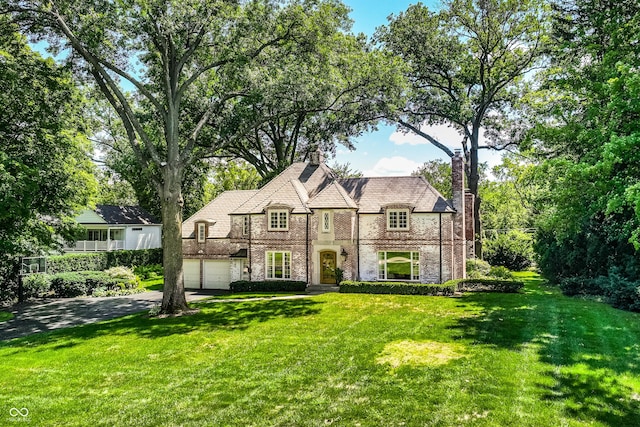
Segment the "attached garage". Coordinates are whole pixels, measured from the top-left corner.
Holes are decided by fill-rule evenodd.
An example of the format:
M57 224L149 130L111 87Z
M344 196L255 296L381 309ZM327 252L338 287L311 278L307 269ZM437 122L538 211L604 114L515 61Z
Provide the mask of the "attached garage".
M184 284L185 288L198 289L200 288L200 260L184 259L183 264Z
M203 263L204 267L203 282L203 288L208 289L229 289L229 285L231 281L230 268L230 260L205 260Z

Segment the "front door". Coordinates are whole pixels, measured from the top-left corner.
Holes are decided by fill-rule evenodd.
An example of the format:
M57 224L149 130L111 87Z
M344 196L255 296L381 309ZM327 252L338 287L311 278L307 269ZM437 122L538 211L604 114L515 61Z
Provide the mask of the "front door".
M336 251L324 251L320 253L321 271L321 275L320 280L321 284L336 284L336 277L335 273L336 265Z

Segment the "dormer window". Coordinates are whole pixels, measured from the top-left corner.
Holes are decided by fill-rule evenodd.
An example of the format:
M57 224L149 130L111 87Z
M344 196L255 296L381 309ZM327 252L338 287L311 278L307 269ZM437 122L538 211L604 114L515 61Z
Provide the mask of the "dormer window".
M285 209L273 209L269 211L269 222L268 229L271 231L284 231L288 230L288 225L289 211Z
M409 209L403 208L405 209L387 209L387 230L409 230Z
M200 223L196 223L196 234L197 242L200 243L204 243L206 239L207 231L206 224L201 222Z

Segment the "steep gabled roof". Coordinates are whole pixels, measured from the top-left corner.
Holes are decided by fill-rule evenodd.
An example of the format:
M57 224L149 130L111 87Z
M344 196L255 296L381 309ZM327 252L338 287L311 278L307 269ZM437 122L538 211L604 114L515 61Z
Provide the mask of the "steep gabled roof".
M161 222L139 206L126 206L104 205L96 205L95 213L103 219L107 224L116 225L116 224L129 225L149 225L160 224Z
M259 190L234 190L232 191L226 191L222 193L212 201L189 218L183 223L182 234L182 238L187 238L194 237L195 229L195 222L199 220L207 221L211 224L209 230L209 237L220 238L227 237L231 229L231 219L229 215L239 206L251 199Z
M351 178L338 180L352 199L357 203L360 213L381 213L386 205L402 205L411 206L414 212L455 212L450 203L422 177L408 176L400 177Z
M350 197L342 186L335 181L333 181L308 202L308 207L312 209L327 209L331 208L335 209L348 208L356 209L359 207L354 200Z
M270 206L274 205L287 206L295 213L306 213L310 211L307 202L335 180L333 173L325 164L315 165L300 162L293 164L257 192L254 196L236 209L234 214L254 214L261 213Z

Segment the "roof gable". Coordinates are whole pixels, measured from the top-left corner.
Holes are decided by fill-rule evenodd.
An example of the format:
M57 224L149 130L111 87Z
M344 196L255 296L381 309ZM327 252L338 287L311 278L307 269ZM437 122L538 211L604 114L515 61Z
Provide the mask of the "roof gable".
M210 223L209 237L220 238L224 238L228 236L231 228L231 221L230 214L234 212L238 207L254 197L258 190L234 190L232 191L225 191L185 221L182 228L182 237L187 238L194 237L195 231L195 222L202 221L206 221Z

